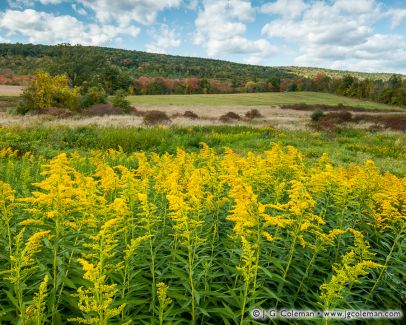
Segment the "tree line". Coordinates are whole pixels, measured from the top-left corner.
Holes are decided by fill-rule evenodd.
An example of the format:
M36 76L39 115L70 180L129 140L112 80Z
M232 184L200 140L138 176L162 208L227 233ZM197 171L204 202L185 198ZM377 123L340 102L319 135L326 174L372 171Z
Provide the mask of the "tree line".
M110 95L120 90L136 95L239 93L301 91L309 91L324 92L400 106L406 106L406 81L404 76L383 74L349 73L315 68L279 67L267 67L239 64L225 61L145 53L145 52L65 44L52 46L25 44L0 44L0 72L5 71L2 81L27 82L27 78L19 78L18 76L34 75L39 69L53 76L65 75L70 89L80 88L81 94L94 93L96 89ZM84 97L80 106L87 105L88 97Z
M182 80L176 79L155 78L141 77L133 81L128 90L130 94L143 95L176 94L240 93L309 91L330 93L355 98L399 106L406 106L406 79L399 75L394 74L387 80L359 79L353 76L349 75L333 78L323 73L320 73L313 78L294 78L286 79L270 78L263 80L250 80L240 84L236 80L228 81L209 80L205 78L187 78Z

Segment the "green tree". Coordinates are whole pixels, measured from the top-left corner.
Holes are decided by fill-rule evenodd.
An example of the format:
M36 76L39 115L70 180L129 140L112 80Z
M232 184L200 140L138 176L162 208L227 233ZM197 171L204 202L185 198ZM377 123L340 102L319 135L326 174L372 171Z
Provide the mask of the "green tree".
M256 87L256 83L253 81L248 81L245 86L245 88L246 92L251 93L255 92Z
M130 111L130 102L126 99L127 93L123 90L120 90L116 91L114 96L113 96L111 101L114 107L122 109L125 113L129 113Z
M67 75L59 75L52 77L46 72L42 71L38 71L30 85L23 91L18 109L18 112L24 114L31 110L43 111L50 107L59 107L71 109L79 109L79 88L70 88Z

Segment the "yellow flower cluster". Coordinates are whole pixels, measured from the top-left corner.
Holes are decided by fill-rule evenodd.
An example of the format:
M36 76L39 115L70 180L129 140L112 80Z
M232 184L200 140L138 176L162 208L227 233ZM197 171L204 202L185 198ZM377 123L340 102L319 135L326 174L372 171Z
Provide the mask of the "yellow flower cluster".
M329 282L323 284L320 288L322 292L320 296L324 308L328 310L329 309L336 306L345 296L343 293L348 287L361 282L358 278L368 274L371 269L383 267L370 259L375 255L370 252L370 246L364 239L364 237L361 232L351 228L347 230L352 233L354 237L354 244L342 258L341 264L333 266L333 270L335 273L331 278Z
M125 153L121 150L95 151L84 154L60 154L51 159L28 156L20 157L13 149L1 149L0 158L13 162L7 173L33 165L8 183L0 176L0 247L3 252L0 265L0 287L13 301L5 308L8 319L17 318L20 323L72 321L87 324L125 323L143 313L139 320L143 323L163 323L166 318L181 323L177 317L183 317L192 322L209 323L211 315L218 322L230 315L229 309L216 314L224 305L238 308L235 321L246 323L248 305L253 305L266 295L294 303L309 296L307 288L320 288L319 298L324 309L345 305L344 297L355 286L369 288L368 302L386 286L384 273L390 268L404 237L406 213L406 179L389 173L381 173L372 161L346 167L335 167L324 154L317 162L308 160L294 147L275 144L263 153L239 153L227 148L221 154L201 143L201 149L193 153L178 148L175 154ZM367 276L370 272L379 272L372 282ZM70 308L74 311L67 316L60 313Z

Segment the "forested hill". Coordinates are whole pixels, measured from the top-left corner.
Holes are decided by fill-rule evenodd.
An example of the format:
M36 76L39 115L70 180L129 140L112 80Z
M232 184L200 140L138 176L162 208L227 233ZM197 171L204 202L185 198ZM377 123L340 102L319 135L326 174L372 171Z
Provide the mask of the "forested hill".
M36 69L41 69L56 73L63 72L72 73L71 78L81 78L82 74L108 69L118 68L133 80L142 76L149 77L157 77L173 79L182 79L192 77L221 80L233 81L237 84L241 84L251 80L256 81L264 79L285 79L307 77L315 77L318 73L323 73L331 77L342 77L347 74L360 79L382 80L387 81L392 74L382 73L370 73L354 72L304 67L270 67L242 64L225 61L201 58L167 55L102 47L72 46L67 44L51 46L26 44L0 44L0 69L10 69L18 75L31 75ZM78 80L80 84L82 80Z
M145 95L168 94L196 94L219 93L307 91L325 92L406 107L406 77L401 75L340 71L316 68L286 67L270 67L241 64L217 60L156 54L118 49L64 44L53 46L22 44L0 44L0 84L28 84L35 71L42 70L51 75L67 75L70 87L80 87L81 93L87 93L89 89L100 90L108 94L123 90L130 94Z
M265 79L273 77L280 78L294 77L288 70L281 68L247 65L218 60L168 55L101 47L59 45L53 46L25 44L0 44L0 68L8 68L21 75L28 75L33 73L36 69L54 70L66 65L69 61L75 61L76 65L80 65L82 70L92 71L111 66L117 67L128 73L133 79L141 76L180 79L193 77L222 80L246 80Z

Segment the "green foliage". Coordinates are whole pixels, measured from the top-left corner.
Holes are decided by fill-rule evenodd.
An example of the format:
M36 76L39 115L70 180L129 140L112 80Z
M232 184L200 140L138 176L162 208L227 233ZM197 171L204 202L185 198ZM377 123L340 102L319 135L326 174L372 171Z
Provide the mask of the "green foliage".
M84 127L56 127L13 128L7 127L0 128L0 146L5 147L9 146L23 153L30 151L36 154L50 157L64 151L79 151L84 152L94 149L121 149L128 153L139 150L161 153L175 153L177 148L181 148L189 150L197 150L203 141L220 152L225 146L243 152L250 150L255 152L267 149L272 142L278 142L287 145L293 145L301 150L306 158L312 159L319 156L324 152L328 153L333 164L347 165L351 163L360 163L367 159L371 159L383 170L388 170L397 175L406 175L406 166L403 161L406 154L406 136L401 134L382 132L372 133L361 130L338 130L332 133L304 131L282 131L269 128L256 128L232 126L225 126L182 128L177 127L165 128L132 128L110 127L106 128L88 126Z
M311 117L312 121L316 122L318 121L325 115L323 111L319 109L315 111L311 114Z
M112 105L117 108L119 108L123 110L123 112L128 113L130 112L130 101L126 99L127 95L128 95L126 91L122 90L117 90L111 100Z
M99 103L106 103L107 101L107 96L105 92L102 88L96 87L90 87L80 98L80 104L81 108L86 108Z
M18 107L18 112L24 114L27 112L32 110L43 111L51 107L60 107L74 110L79 108L79 90L76 88L71 88L68 83L68 79L66 75L59 75L52 78L48 73L41 71L36 73L32 82L24 91L21 96L21 100Z
M65 70L71 79L75 81L74 85L81 85L84 80L103 80L102 75L112 77L117 76L121 81L125 81L125 76L130 75L132 80L143 76L177 79L193 77L222 80L235 79L241 84L256 78L266 79L272 76L280 78L286 78L294 76L287 71L279 68L247 65L218 60L156 54L143 52L118 49L64 44L53 46L26 44L0 44L0 67L10 67L14 65L18 67L18 74L32 74L37 68L45 69L54 74L58 74ZM109 67L113 67L114 75L110 74ZM123 89L128 88L119 86Z

